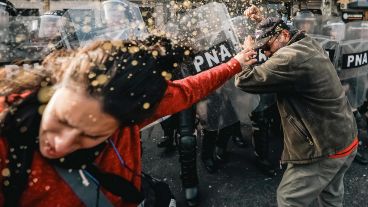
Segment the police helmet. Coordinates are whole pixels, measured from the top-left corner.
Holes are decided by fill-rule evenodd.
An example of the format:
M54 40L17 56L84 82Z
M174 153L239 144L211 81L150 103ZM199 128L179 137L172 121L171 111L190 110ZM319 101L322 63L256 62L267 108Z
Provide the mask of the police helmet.
M7 12L10 16L17 16L18 13L16 9L12 3L10 1L6 0L0 0L0 11L2 10Z

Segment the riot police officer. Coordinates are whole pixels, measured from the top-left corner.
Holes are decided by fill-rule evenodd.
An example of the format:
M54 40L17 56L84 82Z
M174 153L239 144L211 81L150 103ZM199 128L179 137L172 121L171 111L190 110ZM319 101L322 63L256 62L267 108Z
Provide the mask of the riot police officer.
M172 152L175 148L174 144L176 135L177 133L178 123L177 119L178 115L176 114L173 115L167 119L161 122L160 123L161 126L164 133L163 137L161 137L161 138L157 145L158 148L164 148L164 152L167 153Z
M38 53L38 59L42 59L42 57L50 53L51 51L60 49L66 47L65 42L63 38L62 30L66 22L64 15L65 11L61 10L52 10L46 12L40 16L40 24L37 36L30 46Z
M16 15L17 17L17 11L13 4L10 1L6 0L0 0L0 37L1 35L0 44L0 65L5 64L10 62L11 60L11 54L12 50L11 43L11 33L10 29L11 25L11 21Z
M307 10L302 10L297 12L293 20L294 25L297 29L305 31L305 32L311 34L313 34L317 31L315 31L317 23L317 19L315 15L311 11Z
M118 0L107 0L102 2L103 9L104 13L104 17L107 31L104 32L107 37L114 39L125 39L140 38L144 36L146 31L145 25L139 9L138 5L128 2L130 1Z
M270 139L276 137L280 138L282 136L280 118L277 107L276 103L276 99L274 94L261 94L260 97L260 102L256 109L252 111L250 118L252 122L253 133L252 140L254 147L254 154L256 158L256 166L262 170L266 175L270 176L274 176L276 171L270 161L269 152L269 145Z

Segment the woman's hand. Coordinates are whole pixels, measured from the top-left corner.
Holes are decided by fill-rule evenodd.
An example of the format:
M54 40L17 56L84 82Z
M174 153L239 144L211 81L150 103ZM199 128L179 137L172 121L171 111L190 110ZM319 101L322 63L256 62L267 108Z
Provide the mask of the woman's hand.
M261 22L264 18L262 14L261 15L261 10L257 7L254 5L252 5L252 6L246 9L244 13L245 16L250 19L257 22Z
M253 50L244 50L240 52L234 57L239 62L242 67L242 68L255 64L257 61L256 56L257 52Z

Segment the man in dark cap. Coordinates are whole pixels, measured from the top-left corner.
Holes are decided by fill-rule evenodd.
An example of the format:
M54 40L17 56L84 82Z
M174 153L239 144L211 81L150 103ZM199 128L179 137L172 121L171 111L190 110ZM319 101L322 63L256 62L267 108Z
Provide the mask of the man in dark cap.
M321 206L342 206L344 191L343 176L350 166L356 154L356 149L358 145L357 128L353 113L333 64L318 43L303 32L291 29L279 18L269 17L258 23L255 42L248 36L245 46L248 50L262 48L269 58L265 63L255 66L244 66L242 72L236 76L236 86L244 91L254 93L276 93L278 109L280 114L284 135L284 149L281 162L288 165L277 191L277 201L279 206L309 206L316 198ZM249 56L245 59L252 59L255 57Z

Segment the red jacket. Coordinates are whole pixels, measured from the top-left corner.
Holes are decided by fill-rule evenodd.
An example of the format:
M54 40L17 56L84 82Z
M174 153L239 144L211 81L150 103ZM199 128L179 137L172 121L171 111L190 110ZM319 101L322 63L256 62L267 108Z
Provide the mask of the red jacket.
M121 137L118 137L118 131L114 134L112 139L124 160L129 167L135 170L138 175L141 171L141 159L140 136L139 129L161 117L179 112L189 107L216 89L241 70L239 62L232 58L227 64L223 64L194 76L172 82L168 81L168 87L153 116L149 119L138 125L123 128ZM39 152L35 152L30 174L28 180L28 185L23 194L20 202L20 206L47 207L51 205L57 207L73 207L84 206L83 204L68 185L62 179L54 169ZM141 183L140 177L136 176L121 166L119 161L111 146L104 149L95 162L103 171L113 173L122 176L133 183L139 190ZM0 140L0 173L6 166L7 153L8 151L6 140L2 138ZM134 204L130 204L126 203L120 198L108 192L104 191L105 194L115 206L137 206ZM0 206L3 206L4 200L2 193L0 191ZM0 98L0 113L2 103ZM0 174L0 182L2 182L2 175Z

